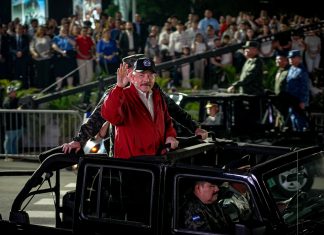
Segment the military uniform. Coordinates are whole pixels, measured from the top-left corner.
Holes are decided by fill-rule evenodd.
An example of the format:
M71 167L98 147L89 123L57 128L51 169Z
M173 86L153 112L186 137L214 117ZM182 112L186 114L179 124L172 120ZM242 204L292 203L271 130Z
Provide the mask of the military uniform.
M192 195L188 200L186 204L183 212L184 216L184 227L190 230L210 232L224 232L229 231L229 227L225 216L220 208L217 203L212 204L208 205L201 202L196 196Z
M277 74L276 72L275 81L274 91L276 95L278 95L282 92L285 91L286 83L286 78L288 74L288 70L289 68L288 66L284 68L279 68Z
M289 114L291 120L293 131L303 131L308 128L309 124L308 125L308 120L306 116L305 110L300 108L300 103L304 103L305 108L309 105L309 78L308 73L305 67L301 63L297 66L291 66L288 72L287 79L286 87L286 91L292 98L290 103ZM289 52L289 57L300 56L300 52L295 50Z
M221 187L221 190L223 190L222 194L224 198L219 201L220 206L224 212L230 219L232 223L236 223L243 222L250 220L252 216L252 212L249 201L250 199L249 195L247 192L243 194L231 186L230 185L226 185Z
M298 66L300 67L291 66L288 72L287 78L286 91L291 95L298 99L299 102L301 102L305 103L305 106L308 106L309 100L309 78L308 73L306 69L303 65Z
M261 95L264 93L263 84L263 64L262 60L258 57L254 57L256 58L249 58L245 63L242 69L242 72L240 76L240 80L234 83L233 86L240 89L240 93L248 94L253 95Z

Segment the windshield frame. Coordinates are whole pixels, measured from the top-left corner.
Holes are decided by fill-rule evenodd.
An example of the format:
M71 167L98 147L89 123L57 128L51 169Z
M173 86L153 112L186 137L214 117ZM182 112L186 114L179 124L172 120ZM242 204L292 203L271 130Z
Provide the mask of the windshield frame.
M262 175L262 179L265 187L267 190L272 201L273 207L276 208L278 216L280 217L281 221L289 227L292 226L297 226L304 218L302 210L298 209L302 206L303 195L304 196L303 188L295 191L295 195L289 196L283 196L283 200L279 200L275 192L278 185L273 185L275 178L279 176L290 178L291 181L295 179L292 175L287 174L283 176L281 174L286 172L290 170L293 174L293 170L297 168L302 169L303 172L307 169L312 171L312 175L309 175L309 177L320 178L324 178L324 152L322 151L307 155L300 154L299 156L298 151L291 154L296 156L295 160L291 161L291 156L289 157L290 161L286 161L286 163L278 165L279 166L273 168ZM285 211L286 207L280 208L281 202L286 206L287 206L290 200L296 200L296 211L297 211L295 220L291 220L292 216L289 219ZM324 195L324 184L318 184L315 186L321 185L318 195ZM315 194L315 190L311 188L310 192L306 192L307 194L311 194L312 199ZM296 169L296 180L300 180L300 171L298 175Z

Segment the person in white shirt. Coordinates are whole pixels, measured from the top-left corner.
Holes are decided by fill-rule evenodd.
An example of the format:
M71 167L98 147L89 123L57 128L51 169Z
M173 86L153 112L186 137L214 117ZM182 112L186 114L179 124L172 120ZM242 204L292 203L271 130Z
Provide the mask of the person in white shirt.
M206 106L208 116L204 122L203 121L202 125L221 125L222 117L220 110L219 105L215 103L208 103Z

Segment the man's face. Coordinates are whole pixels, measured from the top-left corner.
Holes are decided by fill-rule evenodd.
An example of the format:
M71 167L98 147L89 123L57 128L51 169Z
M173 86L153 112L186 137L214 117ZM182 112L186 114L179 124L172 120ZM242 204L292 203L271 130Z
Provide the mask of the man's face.
M279 68L283 68L287 66L286 65L288 64L288 61L286 57L282 56L277 56L276 59L276 66L281 67Z
M16 34L22 35L23 33L23 27L21 25L17 25L15 29Z
M145 93L147 93L151 91L153 87L155 80L155 74L150 71L139 72L133 71L135 72L131 73L130 80L135 87L139 90Z
M290 58L289 59L289 64L296 67L300 65L299 64L301 63L301 57L297 56L294 57Z
M207 112L210 116L215 117L219 110L218 106L216 105L215 105L211 107L207 110Z
M125 28L126 30L131 31L133 30L133 26L131 22L127 22Z
M88 30L89 29L84 28L81 30L81 34L83 37L87 36Z
M258 53L258 49L253 47L248 47L250 48L246 48L244 51L244 55L247 57L245 58L254 58Z
M204 204L211 204L217 201L219 189L218 186L216 184L212 184L208 182L204 182L206 183L199 184L195 187L198 187L196 195Z

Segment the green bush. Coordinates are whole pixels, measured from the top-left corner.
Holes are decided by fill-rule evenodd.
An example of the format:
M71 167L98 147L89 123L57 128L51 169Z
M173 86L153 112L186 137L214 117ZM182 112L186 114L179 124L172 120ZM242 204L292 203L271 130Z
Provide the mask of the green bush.
M156 77L155 81L161 88L165 90L166 88L167 90L167 86L170 80L170 78L158 77Z
M191 86L194 90L201 89L202 87L202 80L199 78L194 78L190 79Z
M264 65L264 78L263 82L264 88L270 90L274 90L275 76L278 69L274 60L267 60L267 61Z
M65 96L60 98L49 102L48 105L48 109L59 110L63 110L74 109L73 106L75 106L81 103L82 97L83 97L81 93L78 93L80 94Z
M238 77L236 72L236 68L232 65L226 65L222 68L224 72L227 79L228 84L231 84L238 80Z

